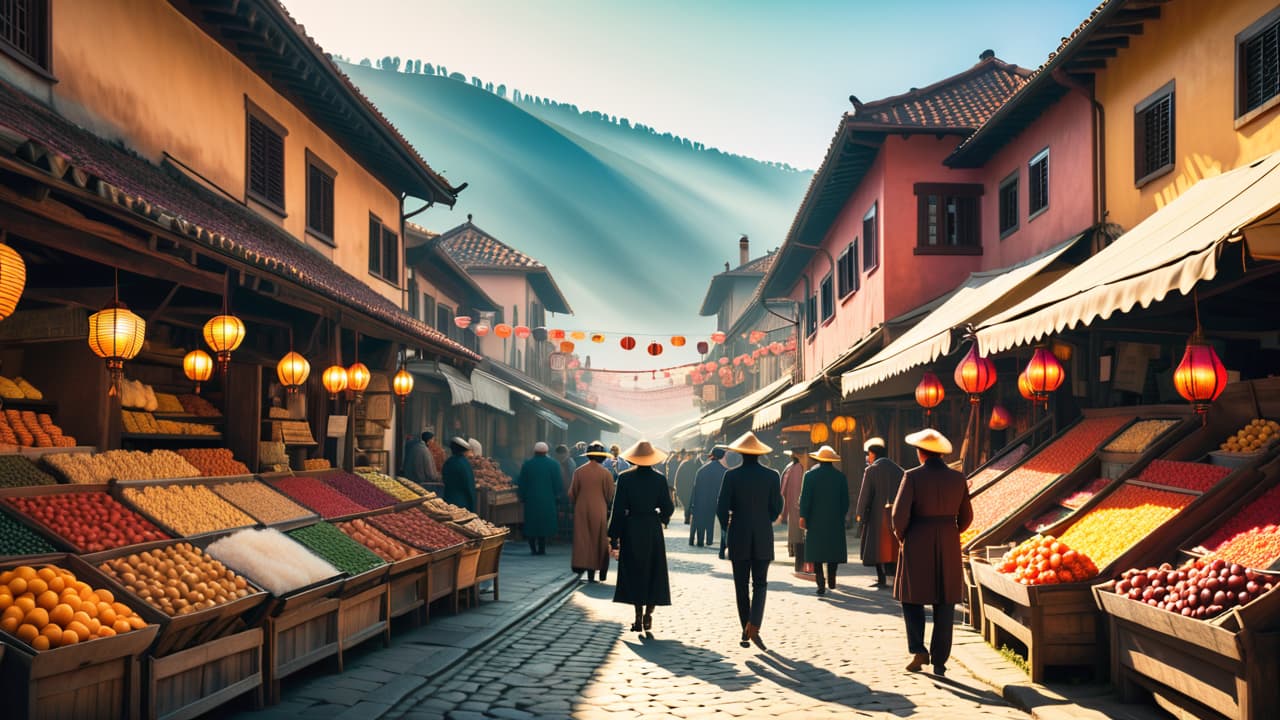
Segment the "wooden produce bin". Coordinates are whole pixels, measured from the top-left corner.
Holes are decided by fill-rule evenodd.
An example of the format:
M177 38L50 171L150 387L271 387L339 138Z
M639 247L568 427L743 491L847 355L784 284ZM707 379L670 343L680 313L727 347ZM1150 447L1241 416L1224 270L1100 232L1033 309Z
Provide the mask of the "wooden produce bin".
M442 598L452 598L452 609L456 614L457 608L456 594L458 570L461 552L464 548L463 543L452 547L432 552L426 575L427 584L426 595L426 604L424 608L424 620L429 620L431 603Z
M498 578L501 555L507 538L510 533L508 529L496 535L483 535L457 523L447 523L455 531L479 544L479 554L476 559L475 577L471 586L475 591L471 594L478 603L478 584L492 580L494 599L499 599L498 590ZM458 589L463 590L469 587L462 583L460 578Z
M176 538L199 538L227 533L256 526L256 521L252 521L248 524L236 527L220 528L199 533L185 534L162 522L147 511L129 500L123 491L130 488L140 491L147 486L157 486L166 487L184 485L202 485L208 487L211 493L214 486L228 482L252 479L253 476L235 476L233 477L207 477L135 481L115 481L110 484L111 495L119 502L145 518L170 535ZM216 493L212 494L233 508L240 510L235 505Z
M339 593L339 640L338 663L340 673L344 668L343 652L379 634L383 635L384 646L390 646L389 564L386 564L347 579Z
M265 633L264 688L267 702L271 704L279 702L281 679L324 659L338 654L340 646L339 619L341 600L336 597L344 582L340 577L323 581L274 599L270 605L264 627Z
M113 720L117 718L138 718L142 709L140 699L141 674L139 658L155 640L159 627L151 623L143 628L108 638L101 638L39 652L16 638L0 631L0 640L7 648L0 663L0 682L6 718L42 719L68 718ZM74 556L58 554L5 562L0 568L9 569L21 565L33 566L51 563L72 571L81 580L96 588L109 587L100 573L73 566ZM140 609L133 603L126 603L136 610Z
M84 554L89 552L87 548L79 547L69 538L65 538L43 523L21 511L8 502L8 498L49 496L66 494L101 493L111 496L112 488L111 484L61 484L7 488L0 489L0 506L13 517L48 540L58 548L64 548L75 554ZM148 516L139 512L129 505L112 496L126 508L154 525L162 534L171 535L167 529L156 523Z
M422 552L420 554L392 564L390 569L389 596L389 617L394 618L403 616L424 607L427 603L429 566L431 558L428 553Z

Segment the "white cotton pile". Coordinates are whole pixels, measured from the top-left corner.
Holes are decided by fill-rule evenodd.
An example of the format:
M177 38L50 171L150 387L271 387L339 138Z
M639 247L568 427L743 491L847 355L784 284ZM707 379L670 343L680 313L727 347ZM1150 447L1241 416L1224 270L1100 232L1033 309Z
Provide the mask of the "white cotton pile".
M339 570L276 529L242 530L220 539L209 545L206 552L227 566L244 575L274 595L279 596L340 574Z

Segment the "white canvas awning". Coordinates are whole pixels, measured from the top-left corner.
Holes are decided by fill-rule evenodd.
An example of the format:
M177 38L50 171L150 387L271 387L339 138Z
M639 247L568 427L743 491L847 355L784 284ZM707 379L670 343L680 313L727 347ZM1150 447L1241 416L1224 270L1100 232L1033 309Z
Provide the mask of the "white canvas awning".
M483 404L508 414L514 414L510 406L510 394L513 388L508 384L489 374L477 369L472 372L471 383L475 391L475 402Z
M1021 303L980 323L977 340L985 352L998 352L1045 337L1050 334L1111 317L1116 312L1129 312L1136 304L1144 308L1163 299L1173 289L1187 295L1198 282L1215 278L1221 243L1241 241L1250 225L1268 223L1267 218L1280 207L1280 153L1273 153L1253 163L1218 176L1201 180L1085 262ZM1259 244L1268 231L1259 228Z
M527 403L534 415L542 419L552 426L562 430L568 430L568 422L555 413L532 402Z
M784 405L797 400L812 390L815 385L822 381L822 377L818 376L811 380L793 385L784 392L754 412L752 426L753 430L760 430L779 421L782 416Z
M1048 280L1037 276L1082 237L1078 236L1015 266L972 274L925 317L866 362L844 374L841 379L842 395L847 396L919 366L928 364L951 351L952 330L1007 307L1047 284Z
M452 405L465 405L471 403L475 397L473 387L466 377L458 370L452 366L440 363L414 361L407 364L411 373L424 379L437 381L444 380L450 391Z
M698 424L700 434L704 436L711 436L720 432L725 422L751 411L758 405L768 400L781 391L792 382L790 375L785 375L772 383L729 404L703 417Z

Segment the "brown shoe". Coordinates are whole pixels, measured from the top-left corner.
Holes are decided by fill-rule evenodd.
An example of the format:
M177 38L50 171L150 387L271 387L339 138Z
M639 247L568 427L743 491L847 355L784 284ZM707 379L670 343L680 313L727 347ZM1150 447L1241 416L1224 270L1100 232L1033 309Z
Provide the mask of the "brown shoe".
M767 649L759 635L759 628L755 625L749 622L745 628L745 634L760 650L765 651Z
M906 668L907 671L914 672L920 671L923 666L929 663L929 659L930 657L928 653L915 653L912 661Z

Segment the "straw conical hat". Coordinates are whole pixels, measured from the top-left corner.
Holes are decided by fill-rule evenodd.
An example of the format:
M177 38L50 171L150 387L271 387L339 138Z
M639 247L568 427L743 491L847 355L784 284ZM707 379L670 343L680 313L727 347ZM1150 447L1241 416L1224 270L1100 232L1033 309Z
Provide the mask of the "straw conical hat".
M652 466L661 463L667 458L668 454L653 447L648 440L640 440L628 449L620 453L621 457L632 464L640 466Z
M607 458L611 457L610 453L606 451L602 443L596 442L589 443L587 451L584 454L589 457L594 457Z
M809 453L809 457L820 462L836 462L840 460L840 457L832 447L828 445L823 445L817 452Z
M905 442L909 445L920 449L945 455L951 453L953 449L951 442L937 430L930 428L906 435Z
M882 437L873 437L864 442L863 447L864 453L869 451L873 446L887 447L887 444Z
M755 436L753 432L749 431L741 436L728 446L729 450L745 455L765 455L772 451L772 448L762 442Z

